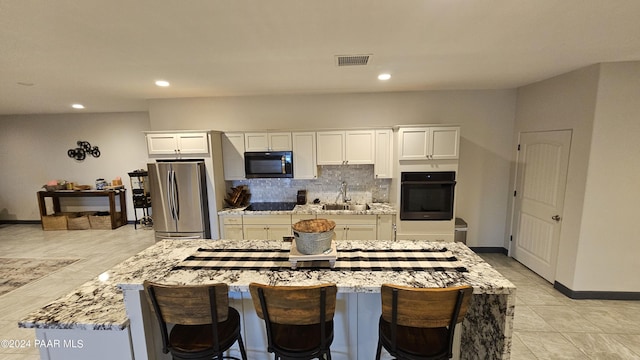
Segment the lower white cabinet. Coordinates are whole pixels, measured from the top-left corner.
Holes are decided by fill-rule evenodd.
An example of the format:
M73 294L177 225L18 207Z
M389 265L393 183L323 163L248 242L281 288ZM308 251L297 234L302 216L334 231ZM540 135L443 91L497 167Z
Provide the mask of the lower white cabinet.
M396 240L394 228L394 223L395 215L377 215L377 235L376 240L389 240L394 241Z
M377 222L376 215L323 215L322 217L336 222L336 226L334 230L336 240L373 240L377 239Z
M221 239L229 239L240 240L244 239L243 230L242 219L242 215L220 215L221 233Z
M251 239L270 240L282 240L284 237L292 235L291 228L291 215L243 215L243 225L244 239L251 240Z
M321 218L335 221L336 225L334 231L336 240L395 240L395 235L393 227L394 215L335 215L323 214L319 215L307 214L295 214L291 215L219 215L222 232L221 239L269 240L281 240L285 237L292 236L292 225L302 220Z

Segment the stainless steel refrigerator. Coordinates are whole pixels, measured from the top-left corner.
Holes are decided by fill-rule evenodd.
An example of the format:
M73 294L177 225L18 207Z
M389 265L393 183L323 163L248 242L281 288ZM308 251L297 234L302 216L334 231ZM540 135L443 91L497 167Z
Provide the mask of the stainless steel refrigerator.
M206 175L204 162L198 161L167 161L148 164L148 169L151 198L153 224L155 231L156 241L169 238L195 239L202 238L207 239L211 237L210 232L209 213L206 186Z

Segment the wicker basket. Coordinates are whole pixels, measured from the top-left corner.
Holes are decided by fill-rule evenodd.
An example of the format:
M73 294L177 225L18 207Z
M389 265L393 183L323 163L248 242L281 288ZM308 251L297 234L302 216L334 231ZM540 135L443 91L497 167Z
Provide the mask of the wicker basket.
M111 215L91 215L89 216L88 216L90 224L91 229L105 230L109 230L112 229L111 219Z
M297 249L300 253L308 255L314 255L321 254L331 248L331 244L334 234L335 222L327 219L313 219L309 220L303 220L298 222L292 226Z
M91 225L90 224L88 215L80 213L71 214L67 215L67 228L70 230L85 230L90 229Z
M47 215L41 217L43 230L67 230L67 217L62 214L55 214L53 215Z

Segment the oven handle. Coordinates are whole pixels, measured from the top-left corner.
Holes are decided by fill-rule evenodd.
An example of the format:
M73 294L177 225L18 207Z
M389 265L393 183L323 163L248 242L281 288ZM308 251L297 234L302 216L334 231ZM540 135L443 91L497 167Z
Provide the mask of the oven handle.
M451 180L449 181L402 181L401 184L414 185L455 185L457 181L453 181Z

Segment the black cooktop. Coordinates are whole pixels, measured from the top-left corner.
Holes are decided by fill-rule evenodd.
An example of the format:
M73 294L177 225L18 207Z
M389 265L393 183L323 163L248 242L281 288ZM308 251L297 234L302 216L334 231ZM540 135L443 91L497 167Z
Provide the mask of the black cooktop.
M289 211L294 209L296 205L296 202L255 202L257 203L252 203L244 210L253 211Z

